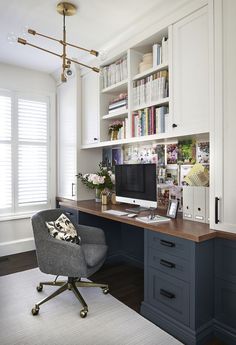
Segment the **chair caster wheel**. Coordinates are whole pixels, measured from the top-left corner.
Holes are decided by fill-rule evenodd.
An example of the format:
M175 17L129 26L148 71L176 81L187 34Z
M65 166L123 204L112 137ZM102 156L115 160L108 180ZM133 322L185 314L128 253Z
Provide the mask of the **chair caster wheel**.
M84 309L83 308L80 312L80 316L81 318L85 318L87 316L88 310Z
M39 284L36 288L38 292L41 292L43 290L43 286Z
M109 292L109 288L103 288L103 292L104 294L108 294Z
M38 315L39 311L39 307L35 306L36 307L32 308L31 312L33 316Z

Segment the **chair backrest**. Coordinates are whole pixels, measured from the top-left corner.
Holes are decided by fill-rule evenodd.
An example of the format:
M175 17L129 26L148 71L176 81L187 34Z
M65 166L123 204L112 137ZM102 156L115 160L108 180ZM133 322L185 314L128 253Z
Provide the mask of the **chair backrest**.
M49 249L50 251L50 244L49 240L51 236L45 223L45 222L50 221L54 221L64 212L60 209L49 209L51 210L46 210L40 211L32 216L32 224L35 242L36 251L39 268L44 272L46 272L47 262L47 258L45 254Z

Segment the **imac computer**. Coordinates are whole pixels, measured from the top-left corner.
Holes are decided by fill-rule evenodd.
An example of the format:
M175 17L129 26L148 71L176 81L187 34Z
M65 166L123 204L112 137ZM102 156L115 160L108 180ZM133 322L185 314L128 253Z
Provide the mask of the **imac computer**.
M140 208L135 208L126 210L133 212L142 210L142 208L155 208L157 207L157 197L156 168L156 164L126 164L122 165L116 165L115 168L116 192L116 199L118 202L122 202L131 204L139 206Z

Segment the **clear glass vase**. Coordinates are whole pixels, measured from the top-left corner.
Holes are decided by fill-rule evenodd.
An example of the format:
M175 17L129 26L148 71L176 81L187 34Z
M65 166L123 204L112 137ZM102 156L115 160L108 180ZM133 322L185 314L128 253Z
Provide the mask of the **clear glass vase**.
M95 202L101 202L101 189L97 188L95 190Z

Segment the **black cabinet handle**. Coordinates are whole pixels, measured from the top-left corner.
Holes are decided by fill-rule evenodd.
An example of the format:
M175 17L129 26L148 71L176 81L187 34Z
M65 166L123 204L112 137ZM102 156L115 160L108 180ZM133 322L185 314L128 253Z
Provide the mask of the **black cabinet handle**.
M169 241L161 240L160 239L160 244L164 246L171 247L175 247L175 243Z
M95 138L94 136L94 141L97 141L98 139L99 138Z
M172 128L176 128L177 126L177 124L173 123L172 126Z
M161 259L160 262L161 265L169 268L175 268L175 264L171 262L167 261L163 259Z
M66 211L65 214L71 216L73 215L73 213L68 211Z
M220 220L219 221L219 216L218 214L219 210L218 206L219 208L219 200L221 200L217 197L215 197L215 224L218 224Z
M174 294L163 289L160 289L160 293L161 295L166 297L170 299L171 299L175 298L175 294Z
M72 183L72 197L75 196L74 190L75 184L76 183Z

